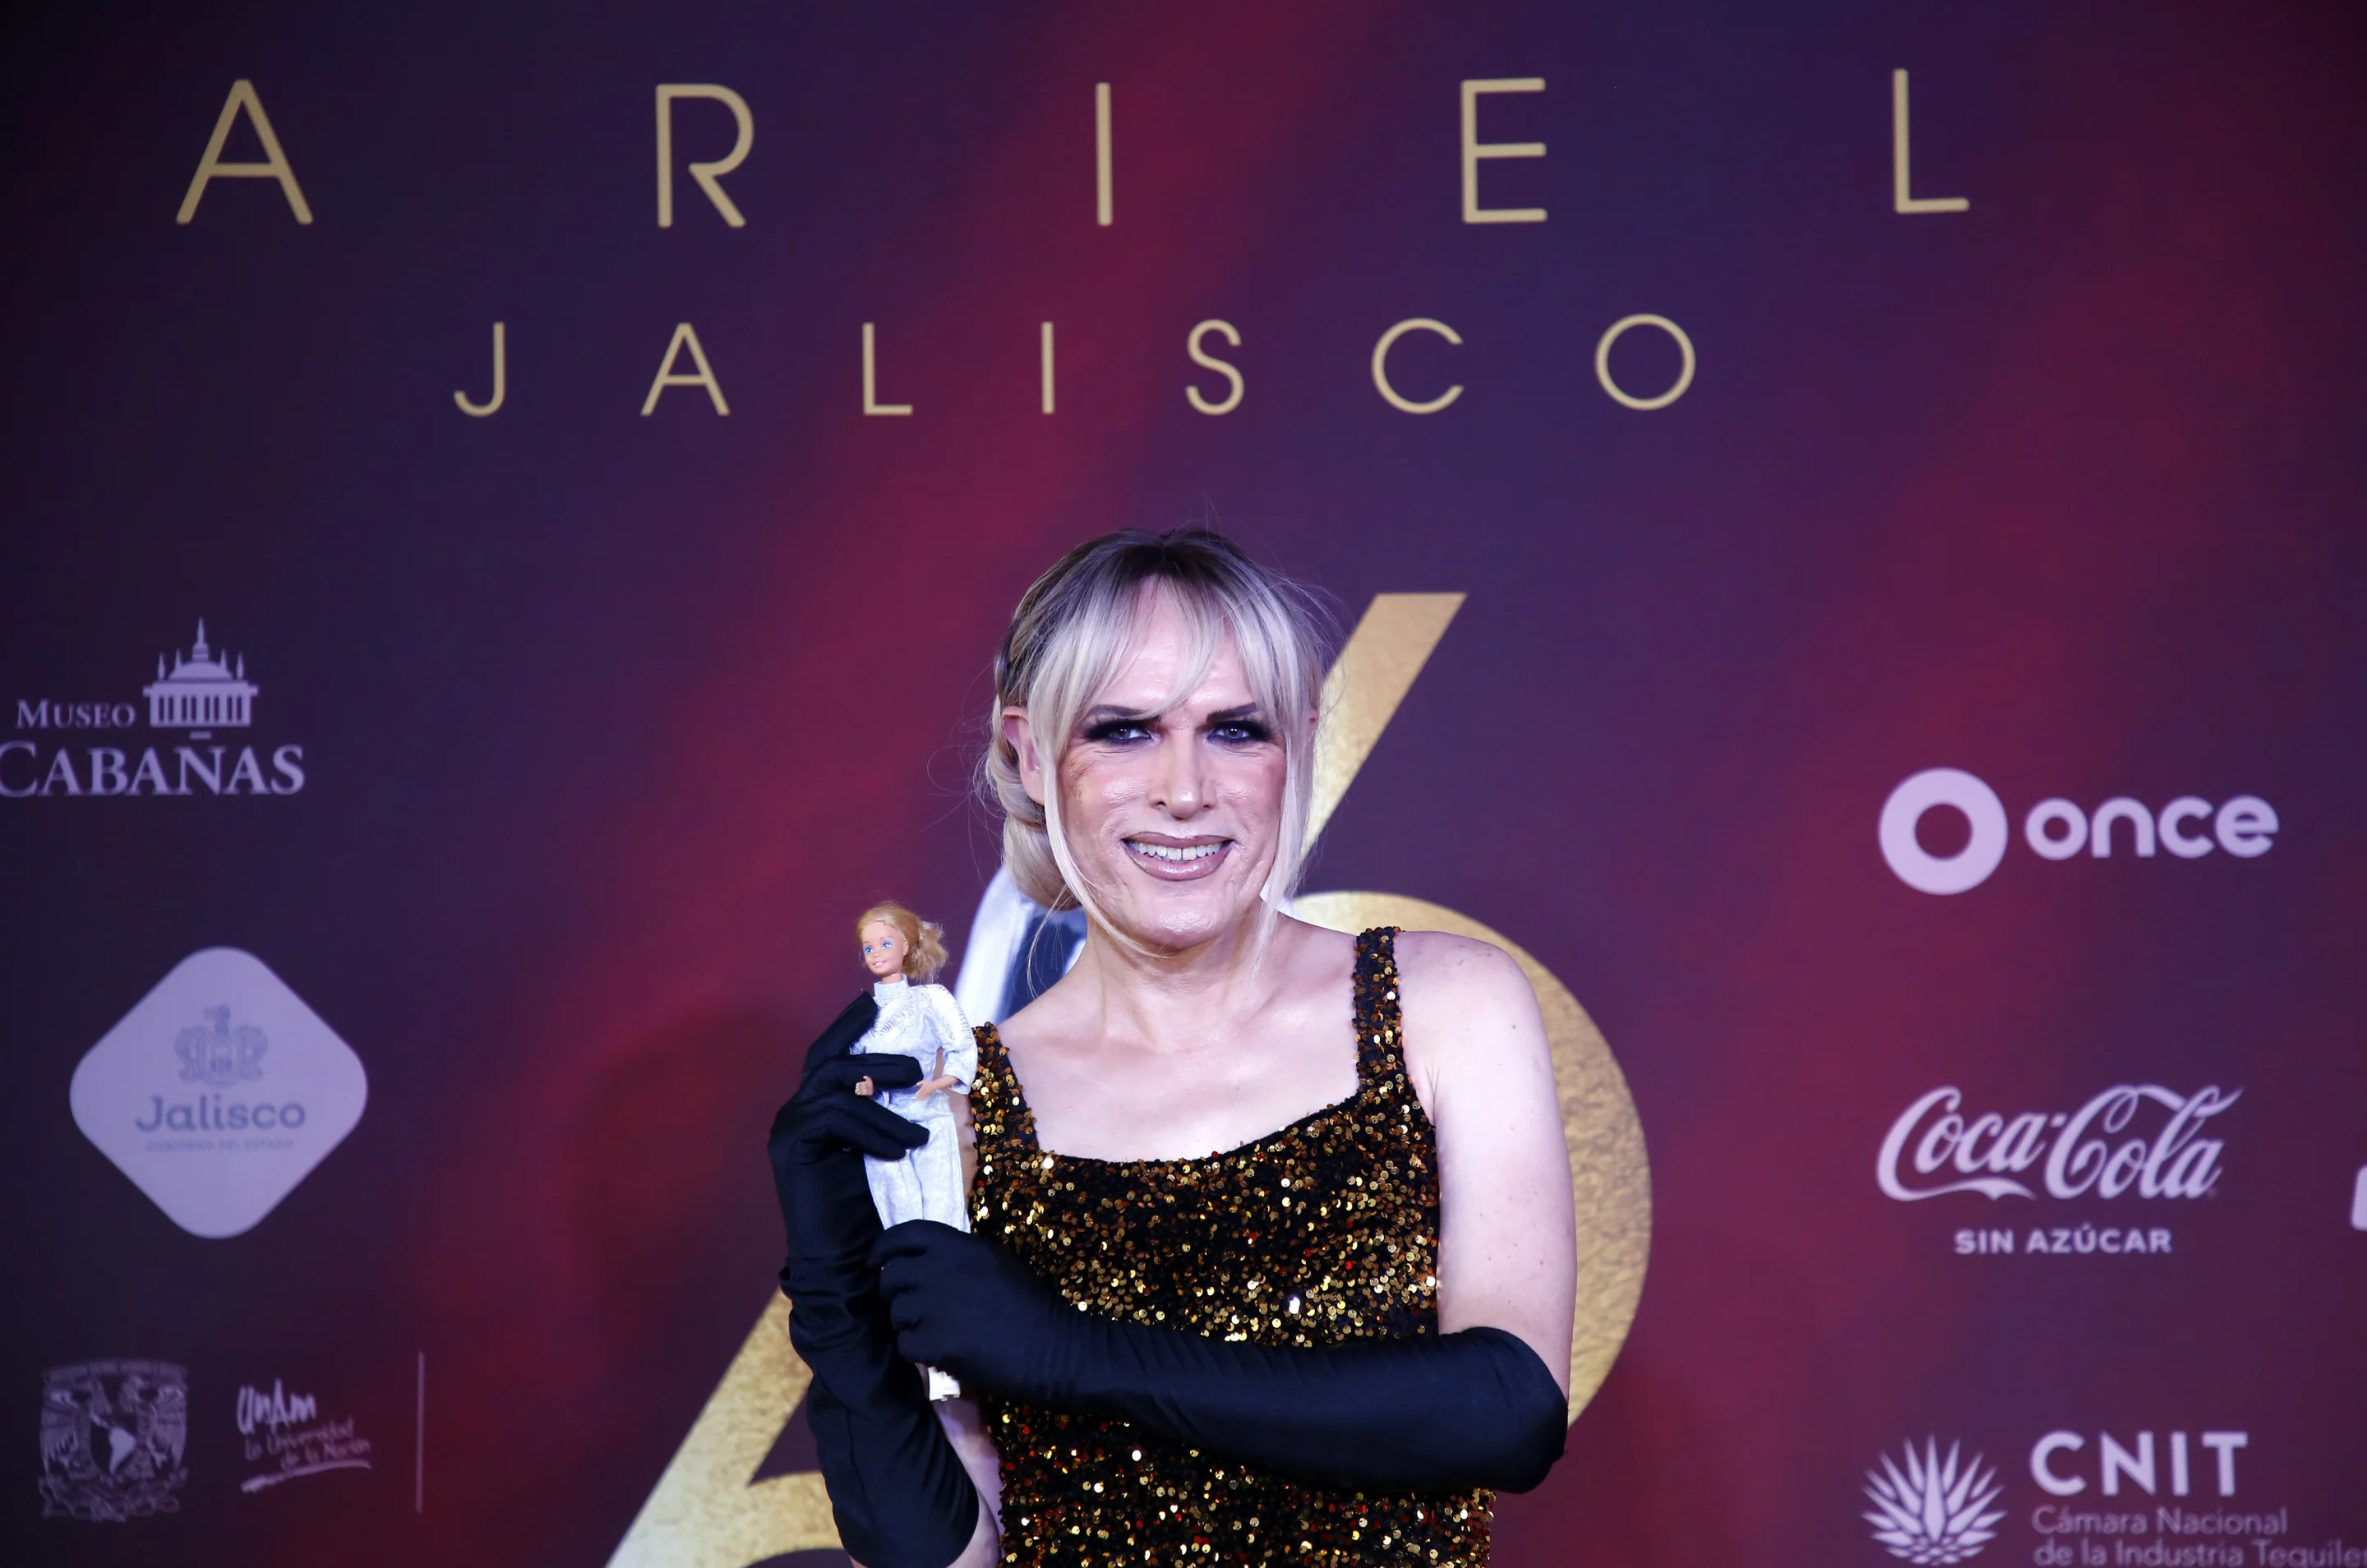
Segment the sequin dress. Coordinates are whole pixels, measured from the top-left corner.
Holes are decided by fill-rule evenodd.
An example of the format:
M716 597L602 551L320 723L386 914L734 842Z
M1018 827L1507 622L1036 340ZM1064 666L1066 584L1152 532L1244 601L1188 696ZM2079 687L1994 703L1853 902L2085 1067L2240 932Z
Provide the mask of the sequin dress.
M1352 999L1359 1050L1355 1094L1241 1147L1204 1158L1116 1162L1046 1154L994 1026L979 1029L979 1075L970 1098L980 1160L971 1202L974 1230L1000 1241L1070 1300L1110 1317L1274 1346L1312 1347L1436 1334L1439 1195L1433 1129L1415 1096L1401 1058L1393 929L1376 929L1357 938ZM1492 1492L1415 1495L1331 1491L1172 1443L1129 1425L988 1399L983 1409L1001 1460L1003 1563L1017 1568L1082 1568L1150 1563L1423 1564L1423 1568L1477 1568L1488 1559Z

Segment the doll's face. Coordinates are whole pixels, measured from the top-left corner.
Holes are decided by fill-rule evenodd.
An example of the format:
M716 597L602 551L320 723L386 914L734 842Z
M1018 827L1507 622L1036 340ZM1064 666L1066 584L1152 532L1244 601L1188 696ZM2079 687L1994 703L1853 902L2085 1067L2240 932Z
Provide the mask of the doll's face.
M878 980L900 976L909 946L900 931L888 922L877 921L864 927L859 934L863 960L867 970Z
M1155 951L1181 953L1235 929L1252 908L1274 862L1286 773L1285 751L1258 702L1237 650L1229 638L1197 688L1162 713L1191 649L1186 626L1172 604L1161 595L1147 604L1135 644L1114 679L1086 710L1058 760L1057 783L1068 845L1103 911L1124 933ZM1031 795L1045 787L1039 772L1022 764Z

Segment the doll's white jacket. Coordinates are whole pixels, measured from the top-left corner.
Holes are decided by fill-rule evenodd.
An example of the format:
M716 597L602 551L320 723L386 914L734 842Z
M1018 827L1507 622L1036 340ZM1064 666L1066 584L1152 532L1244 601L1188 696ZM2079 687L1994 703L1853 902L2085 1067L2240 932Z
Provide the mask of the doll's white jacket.
M945 1051L944 1075L956 1079L955 1089L921 1100L912 1089L879 1091L881 1103L910 1121L920 1122L952 1119L950 1093L967 1093L974 1082L977 1066L976 1039L951 992L942 986L899 981L875 983L872 992L879 1012L872 1028L854 1045L854 1054L909 1055L919 1063L924 1078L936 1076L937 1051Z

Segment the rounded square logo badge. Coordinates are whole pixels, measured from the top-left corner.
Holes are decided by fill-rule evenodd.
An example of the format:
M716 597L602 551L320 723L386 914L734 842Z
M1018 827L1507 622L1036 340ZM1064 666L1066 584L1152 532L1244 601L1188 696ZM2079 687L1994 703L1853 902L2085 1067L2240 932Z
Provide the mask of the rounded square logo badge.
M283 982L252 953L213 947L184 959L83 1057L73 1078L69 1098L76 1123L93 1144L184 1231L212 1239L243 1235L267 1215L358 1123L367 1100L367 1076L358 1056Z

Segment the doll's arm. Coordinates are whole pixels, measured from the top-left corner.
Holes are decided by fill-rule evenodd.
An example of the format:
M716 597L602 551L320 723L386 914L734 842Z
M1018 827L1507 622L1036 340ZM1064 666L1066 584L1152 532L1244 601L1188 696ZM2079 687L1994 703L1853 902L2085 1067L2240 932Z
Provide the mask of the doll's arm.
M942 987L931 987L929 999L932 1019L946 1055L937 1076L953 1080L946 1086L967 1094L975 1081L977 1070L977 1049L975 1033L952 994Z
M932 1095L958 1086L958 1079L946 1075L947 1052L941 1047L935 1054L934 1065L930 1077L923 1078L916 1087L915 1098L923 1100Z

